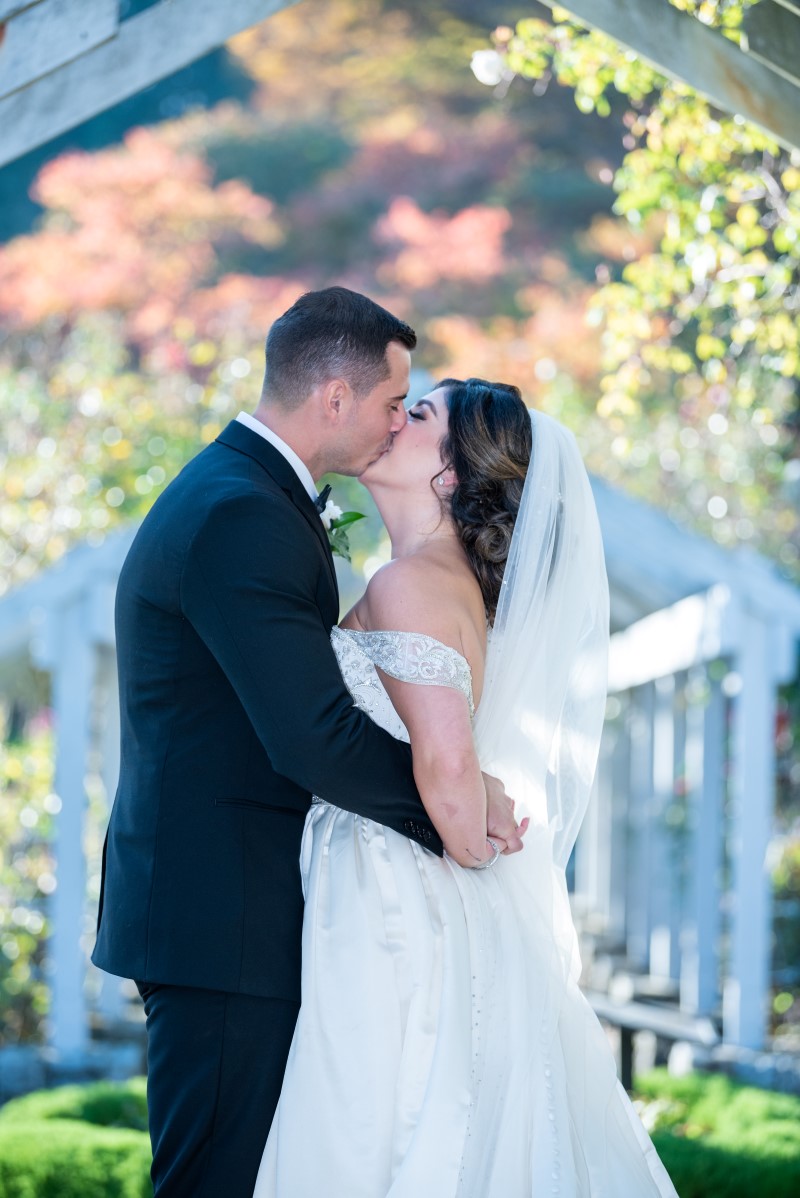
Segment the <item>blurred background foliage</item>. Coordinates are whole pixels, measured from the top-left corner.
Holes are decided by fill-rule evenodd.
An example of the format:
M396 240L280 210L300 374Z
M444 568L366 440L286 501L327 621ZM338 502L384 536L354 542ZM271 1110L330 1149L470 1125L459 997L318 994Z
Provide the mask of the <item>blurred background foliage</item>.
M40 1039L49 1001L44 964L44 945L47 934L46 899L56 886L49 846L55 816L60 808L60 801L53 792L52 736L47 715L40 712L24 729L0 728L0 791L4 797L0 809L0 1045Z
M479 374L518 383L529 404L542 407L574 429L591 470L727 546L764 551L788 577L800 578L797 303L800 218L800 164L754 128L714 110L690 89L664 78L609 39L542 5L453 0L338 0L303 0L199 62L0 172L0 464L6 499L0 510L0 593L26 580L79 540L99 544L111 528L140 517L187 459L259 395L266 328L303 290L338 282L365 291L414 324L421 336L415 364L433 376ZM48 825L47 732L23 713L1 751L16 773L0 821L0 945L0 987L18 1029L32 1028L44 1002L38 945L44 930ZM782 898L800 900L796 689L788 688L781 709L781 847L774 866ZM670 1L736 38L743 2ZM369 571L386 551L375 518L356 527L351 538L355 569ZM370 509L358 483L338 479L334 496L343 508Z
M552 22L533 18L494 33L501 70L545 87L552 81L572 90L579 110L608 116L619 99L625 102L620 128L626 155L613 180L615 229L623 226L640 235L640 243L630 260L599 264L600 286L590 300L589 320L601 330L602 374L598 381L597 412L618 435L610 441L628 490L667 505L673 515L689 520L724 544L748 543L773 556L796 578L799 552L797 502L800 491L798 384L800 377L800 155L790 155L754 126L716 110L689 87L664 77L603 34L587 29L557 9ZM747 3L696 4L675 0L676 6L735 28Z

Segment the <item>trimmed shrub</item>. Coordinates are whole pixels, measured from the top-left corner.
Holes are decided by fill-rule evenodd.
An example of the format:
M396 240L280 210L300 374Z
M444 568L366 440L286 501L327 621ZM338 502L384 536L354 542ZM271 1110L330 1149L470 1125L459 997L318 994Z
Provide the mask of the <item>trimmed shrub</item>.
M10 1119L0 1121L0 1198L152 1198L152 1188L149 1176L151 1157L149 1138L145 1133L125 1129L103 1128L72 1120L53 1119L27 1123Z
M800 1191L800 1097L780 1094L733 1082L728 1076L696 1074L674 1079L662 1068L636 1079L637 1104L663 1162L681 1198L752 1198L753 1194L769 1198L794 1198Z
M152 1188L149 1175L151 1152L147 1130L146 1079L138 1078L128 1082L65 1086L33 1093L7 1103L0 1111L0 1198L151 1198Z
M136 1078L122 1083L101 1082L88 1085L71 1085L35 1092L9 1102L0 1111L0 1128L10 1122L36 1123L41 1120L64 1119L78 1120L100 1126L132 1129L147 1132L146 1078Z
M681 1078L671 1078L665 1070L655 1070L637 1079L637 1104L658 1151L681 1198L794 1198L800 1191L800 1098L737 1084L724 1076L696 1074ZM149 1139L147 1135L146 1082L141 1078L124 1083L99 1083L86 1086L67 1086L34 1093L8 1103L0 1112L0 1198L151 1198Z

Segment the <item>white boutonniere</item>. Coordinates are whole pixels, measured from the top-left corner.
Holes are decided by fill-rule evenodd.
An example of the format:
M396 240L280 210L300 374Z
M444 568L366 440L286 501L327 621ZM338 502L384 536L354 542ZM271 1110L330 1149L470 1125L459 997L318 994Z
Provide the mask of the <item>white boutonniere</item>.
M326 530L332 553L342 557L350 563L350 549L347 529L356 522L365 518L364 514L352 511L345 512L329 498L320 516Z
M343 514L341 508L328 498L324 509L319 515L327 531L331 530L332 521L340 518Z

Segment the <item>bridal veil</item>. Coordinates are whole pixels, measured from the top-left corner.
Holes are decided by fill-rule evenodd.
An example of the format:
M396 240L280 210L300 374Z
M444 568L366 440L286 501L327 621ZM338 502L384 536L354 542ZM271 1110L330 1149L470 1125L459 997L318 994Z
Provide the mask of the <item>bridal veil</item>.
M587 806L594 777L605 708L609 630L609 598L601 535L589 480L574 437L566 428L541 412L532 412L532 453L503 580L494 627L490 637L482 699L475 723L475 737L482 762L491 762L535 827L549 829L556 864L565 868Z

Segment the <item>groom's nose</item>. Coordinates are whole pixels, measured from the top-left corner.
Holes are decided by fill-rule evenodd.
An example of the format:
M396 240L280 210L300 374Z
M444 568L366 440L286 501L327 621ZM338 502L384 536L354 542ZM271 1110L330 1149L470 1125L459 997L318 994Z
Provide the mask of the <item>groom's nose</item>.
M401 405L398 409L394 416L390 426L390 431L393 435L397 433L406 425L408 418L405 407Z

